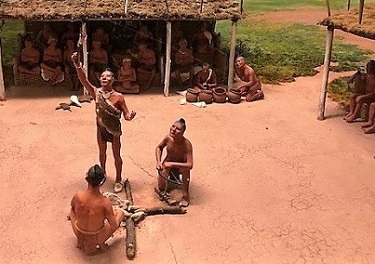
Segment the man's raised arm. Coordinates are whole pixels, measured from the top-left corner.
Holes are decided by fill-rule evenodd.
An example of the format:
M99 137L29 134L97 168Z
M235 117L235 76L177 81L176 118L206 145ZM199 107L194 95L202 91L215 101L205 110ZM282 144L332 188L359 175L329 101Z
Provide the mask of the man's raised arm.
M82 62L80 62L80 60L79 56L77 52L74 52L71 58L76 69L77 75L80 81L86 90L89 92L93 99L97 98L96 97L96 87L91 84L88 80L86 75L82 67Z

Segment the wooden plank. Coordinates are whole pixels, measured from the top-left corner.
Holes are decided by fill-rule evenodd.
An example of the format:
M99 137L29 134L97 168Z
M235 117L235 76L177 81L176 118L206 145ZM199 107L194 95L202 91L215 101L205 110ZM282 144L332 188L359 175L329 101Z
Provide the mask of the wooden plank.
M230 53L228 67L229 67L228 72L228 90L232 88L233 88L234 74L234 66L235 56L236 40L237 24L237 20L233 20L232 23L231 33L230 46Z
M170 78L171 62L171 23L172 22L168 21L166 27L166 59L165 68L164 87L164 95L167 96L169 95Z

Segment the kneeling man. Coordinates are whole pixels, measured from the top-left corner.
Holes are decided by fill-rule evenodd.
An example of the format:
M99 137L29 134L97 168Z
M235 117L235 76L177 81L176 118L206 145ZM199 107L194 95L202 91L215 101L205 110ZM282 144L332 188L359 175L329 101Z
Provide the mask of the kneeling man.
M190 172L193 166L193 151L191 142L183 136L186 129L185 120L181 118L172 125L168 134L156 148L155 152L156 158L156 168L159 172L158 181L158 187L161 192L167 191L167 180L172 170L178 172L174 175L182 174L183 192L183 196L179 206L187 207L190 202L189 190ZM166 148L166 155L165 160L161 161L164 148Z
M242 95L246 97L246 102L250 102L261 99L264 99L264 94L262 90L262 86L256 75L254 70L246 63L244 57L238 57L236 60L235 71L236 75L234 84L234 88L241 91Z

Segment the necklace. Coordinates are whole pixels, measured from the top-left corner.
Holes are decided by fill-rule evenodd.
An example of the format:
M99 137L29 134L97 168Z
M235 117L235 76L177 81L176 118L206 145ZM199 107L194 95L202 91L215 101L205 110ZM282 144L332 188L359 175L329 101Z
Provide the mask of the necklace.
M109 99L111 95L113 92L113 90L109 91L111 92L103 91L102 89L102 94L104 99Z

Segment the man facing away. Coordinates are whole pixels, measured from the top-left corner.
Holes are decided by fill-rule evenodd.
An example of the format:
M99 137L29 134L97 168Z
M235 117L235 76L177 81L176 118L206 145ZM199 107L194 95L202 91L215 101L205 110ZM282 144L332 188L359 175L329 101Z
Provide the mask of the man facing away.
M85 178L88 184L87 190L77 192L71 200L71 209L70 218L73 230L78 240L77 247L82 250L87 254L93 254L97 252L98 248L103 249L107 249L106 241L118 228L124 216L124 210L117 208L113 208L110 200L102 195L100 191L100 186L104 183L106 179L104 170L99 165L95 165L90 168L87 173Z
M114 192L119 192L123 190L122 173L122 168L123 162L120 155L121 151L121 144L120 137L122 133L120 119L122 114L124 115L124 119L128 121L132 120L137 113L133 111L129 111L124 98L122 94L115 92L113 88L114 78L113 73L107 69L100 75L100 83L101 87L97 88L90 83L87 78L83 69L77 53L72 54L72 60L76 68L77 74L80 81L84 87L96 101L97 140L99 148L99 154L100 164L104 171L106 171L106 157L107 143L111 141L116 170L116 178L114 186Z
M178 121L174 122L170 129L169 133L155 149L156 163L156 168L159 172L158 179L158 185L159 191L163 192L167 191L167 183L171 170L176 175L182 174L183 192L183 196L179 206L187 207L190 202L189 190L190 176L190 171L193 167L193 150L191 142L183 136L186 129L186 125L185 120L181 118ZM162 162L162 156L164 148L166 148L166 157Z
M254 70L247 64L244 57L241 56L236 59L235 72L236 73L234 87L235 88L241 91L242 95L246 97L246 102L250 102L264 98L264 94L262 90L262 86L256 75Z

